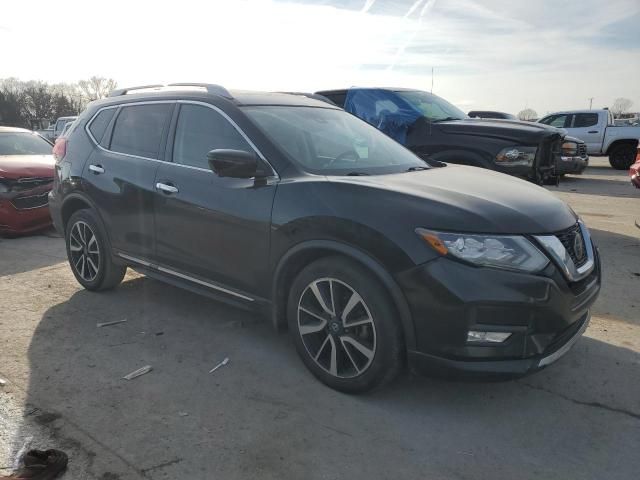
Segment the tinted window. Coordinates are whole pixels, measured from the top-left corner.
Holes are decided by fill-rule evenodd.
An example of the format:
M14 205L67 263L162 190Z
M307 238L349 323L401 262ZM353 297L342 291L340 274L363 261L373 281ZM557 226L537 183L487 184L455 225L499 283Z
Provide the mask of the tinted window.
M163 131L168 118L171 104L150 104L124 107L118 115L113 131L110 150L123 153L157 159Z
M173 158L174 162L186 165L208 169L207 152L216 149L230 149L254 152L252 148L231 123L219 113L208 107L197 105L182 105L179 114L174 143Z
M50 155L52 152L52 146L46 141L38 135L24 132L26 133L0 133L0 155Z
M575 116L573 128L584 128L597 125L598 121L598 117L597 113L581 113L579 114L575 114Z
M554 127L558 127L560 128L564 127L567 116L566 114L561 114L563 115L553 115L546 118L540 122Z
M106 145L103 141L103 137L110 122L117 109L115 108L111 108L109 109L103 110L94 118L89 127L91 133L97 142L106 147Z

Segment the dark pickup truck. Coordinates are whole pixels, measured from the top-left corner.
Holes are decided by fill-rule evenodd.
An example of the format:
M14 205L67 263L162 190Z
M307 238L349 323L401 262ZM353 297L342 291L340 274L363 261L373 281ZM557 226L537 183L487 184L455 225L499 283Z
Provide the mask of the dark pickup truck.
M369 123L404 145L426 161L463 164L485 168L525 178L539 184L555 179L555 167L560 158L565 133L561 130L534 123L511 120L495 120L471 119L463 112L440 97L424 91L395 88L351 88L342 90L319 91L315 93L327 98L337 105Z

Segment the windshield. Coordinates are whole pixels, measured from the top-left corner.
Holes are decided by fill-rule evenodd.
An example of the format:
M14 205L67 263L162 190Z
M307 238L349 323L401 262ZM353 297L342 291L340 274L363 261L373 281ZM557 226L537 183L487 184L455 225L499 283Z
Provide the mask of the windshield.
M39 136L31 133L0 133L0 155L50 155L52 152L52 145Z
M308 172L326 175L360 175L393 173L428 168L427 164L408 150L365 122L341 110L310 107L271 106L244 107L244 111L289 158Z
M423 115L432 121L457 120L468 118L464 112L440 97L427 92L417 91L395 91L397 95L417 110Z

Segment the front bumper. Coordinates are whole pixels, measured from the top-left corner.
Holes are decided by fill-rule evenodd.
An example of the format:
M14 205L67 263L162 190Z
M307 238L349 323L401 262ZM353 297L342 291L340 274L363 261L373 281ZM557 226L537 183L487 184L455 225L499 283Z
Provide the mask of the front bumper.
M541 274L533 275L494 269L469 266L446 258L440 258L401 274L396 278L410 306L415 331L416 349L407 353L410 363L415 370L434 372L444 369L477 374L499 374L522 375L544 367L557 357L556 352L564 353L586 328L589 320L589 309L596 299L600 289L601 280L599 254L595 249L595 268L587 277L578 282L569 283L552 263ZM512 334L505 342L476 344L466 342L469 330L508 332Z
M17 209L9 199L5 198L0 198L0 233L4 235L18 235L31 233L45 229L51 225L51 219L47 205L34 208Z
M585 170L588 165L589 157L571 156L561 156L558 160L556 164L556 175L571 174L581 174Z

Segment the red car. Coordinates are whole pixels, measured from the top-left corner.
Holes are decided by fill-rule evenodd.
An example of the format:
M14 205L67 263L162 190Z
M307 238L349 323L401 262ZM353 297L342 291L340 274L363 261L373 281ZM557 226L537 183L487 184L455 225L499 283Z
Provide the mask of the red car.
M631 177L631 182L635 187L640 188L640 143L637 150L636 160L634 164L630 167L629 174Z
M55 162L52 152L52 144L39 135L26 129L8 127L0 127L0 235L14 235L30 233L47 228L51 223L48 205L48 194L52 187Z

